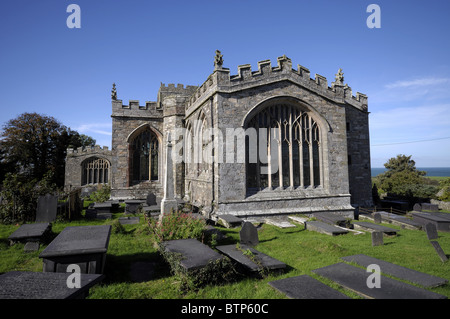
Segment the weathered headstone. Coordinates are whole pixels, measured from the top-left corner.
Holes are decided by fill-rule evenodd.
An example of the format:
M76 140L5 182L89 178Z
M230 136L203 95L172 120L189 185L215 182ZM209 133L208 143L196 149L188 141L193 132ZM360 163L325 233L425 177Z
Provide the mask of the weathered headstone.
M240 231L240 244L250 246L255 246L259 244L259 242L258 233L256 228L252 223L248 222L244 222Z
M50 194L46 194L45 196L39 196L37 203L36 220L36 222L53 222L56 218L57 213L58 197Z
M438 234L436 225L432 223L428 223L425 225L425 229L427 236L427 238L430 240L438 239Z
M147 196L146 200L146 204L149 206L157 205L156 196L155 194L151 193L150 192Z
M376 231L371 233L372 242L372 246L379 246L383 245L383 232L379 231Z
M288 297L292 299L349 299L349 297L334 289L311 277L307 275L301 275L299 276L286 278L274 281L269 282L268 284Z
M448 258L444 252L440 245L437 241L430 241L430 242L439 256L442 261L442 262L446 262L448 259Z
M422 211L422 207L419 203L415 203L417 204L414 204L413 209L415 211L420 212Z
M382 217L380 213L376 212L374 213L373 214L373 218L375 223L381 223L382 221Z
M0 299L70 299L74 298L78 299L87 296L89 289L103 279L105 275L93 274L80 274L80 288L75 288L68 287L68 273L25 272L17 271L13 271L0 275Z
M24 251L27 252L31 252L38 251L39 249L39 242L27 242L24 247Z

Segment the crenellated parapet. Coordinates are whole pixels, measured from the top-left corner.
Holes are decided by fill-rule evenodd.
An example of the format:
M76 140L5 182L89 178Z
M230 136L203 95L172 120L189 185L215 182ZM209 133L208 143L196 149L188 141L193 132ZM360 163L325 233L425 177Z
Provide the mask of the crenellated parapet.
M327 78L321 75L317 74L312 79L309 69L297 64L297 69L292 69L292 60L285 56L277 57L277 65L273 67L270 60L258 61L258 70L253 70L250 64L239 65L237 75L230 75L230 70L226 68L216 68L208 78L194 93L189 99L186 105L186 110L192 106L201 104L212 93L216 91L220 92L229 93L281 81L289 81L297 84L322 96L335 102L340 104L347 103L363 111L367 111L367 96L361 93L357 92L355 96L352 95L352 89L347 85L343 85L343 75L340 73L338 79L329 86ZM343 72L341 69L337 72Z
M96 145L94 146L86 147L70 148L67 149L67 157L84 156L90 157L91 156L103 156L107 157L111 155L111 150L106 146L100 147L102 146Z

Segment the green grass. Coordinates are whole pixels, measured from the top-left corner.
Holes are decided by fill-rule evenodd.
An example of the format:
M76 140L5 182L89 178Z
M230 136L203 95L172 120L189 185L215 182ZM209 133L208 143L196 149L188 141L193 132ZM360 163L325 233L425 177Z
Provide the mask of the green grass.
M413 269L450 280L450 262L442 263L423 231L401 229L396 237L384 237L384 246L372 247L370 233L355 235L351 233L334 237L305 230L299 223L295 228L282 229L265 224L258 233L260 242L256 249L287 264L287 269L281 273L273 273L263 278L243 277L234 282L221 285L207 286L195 291L181 291L179 279L171 274L168 266L153 246L144 218L142 217L139 225L124 225L126 232L121 234L111 233L105 268L106 279L90 290L89 299L135 299L150 298L159 299L186 298L217 299L244 299L255 298L264 299L287 298L271 287L268 282L273 280L305 274L309 275L342 292L353 298L359 298L359 296L322 277L315 275L312 270L343 261L341 257L356 254L364 254ZM23 252L23 244L9 245L7 238L18 226L10 225L0 225L0 273L14 270L31 271L42 271L42 261L38 256L45 246L41 247L38 252L28 253ZM132 282L130 275L130 268L133 263L139 261L152 262L155 266L152 280L140 283ZM97 224L112 224L112 220L97 221L55 222L52 228L56 235L66 227ZM229 237L218 244L230 244L239 242L239 229L217 228ZM439 232L439 242L447 254L450 250L450 233ZM430 289L430 290L450 297L450 285ZM113 220L123 215L119 213L113 215ZM397 225L385 224L389 227L400 229Z

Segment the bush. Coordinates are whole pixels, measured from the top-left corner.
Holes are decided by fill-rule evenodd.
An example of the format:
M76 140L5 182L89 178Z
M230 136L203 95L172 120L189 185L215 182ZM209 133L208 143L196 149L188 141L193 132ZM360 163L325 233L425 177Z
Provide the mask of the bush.
M94 202L99 203L104 202L110 199L111 192L111 188L110 185L101 185L99 189L91 194L90 197L90 199Z

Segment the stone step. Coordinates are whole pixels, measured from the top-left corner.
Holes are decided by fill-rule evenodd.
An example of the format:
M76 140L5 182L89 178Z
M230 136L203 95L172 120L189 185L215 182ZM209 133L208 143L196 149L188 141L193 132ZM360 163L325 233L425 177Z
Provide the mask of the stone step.
M315 231L321 233L334 236L348 233L348 230L343 229L336 226L332 225L319 221L307 221L305 224L306 229L311 231Z
M363 267L367 267L372 264L376 264L380 267L381 273L387 274L403 280L418 284L422 286L427 288L440 286L446 284L449 280L442 278L438 277L427 274L381 260L363 254L354 255L340 258L347 262L352 262L357 264Z
M261 252L260 252L253 248L248 246L242 245L238 249L235 244L228 245L216 246L216 249L241 265L245 268L253 272L257 272L264 269L273 270L280 269L284 269L286 266L286 264ZM251 254L247 251L249 250Z
M396 235L398 231L399 230L380 225L368 222L353 222L355 229L359 229L371 231L372 232L377 231L382 232L387 235Z
M301 275L299 276L286 278L274 281L269 282L268 284L288 297L292 299L349 299L349 297L342 293L307 275Z
M381 275L380 280L380 288L375 287L370 288L367 283L369 277L374 273L368 272L364 269L343 263L334 264L314 270L313 272L323 277L327 278L348 289L366 298L375 299L446 299L446 296L421 288Z

